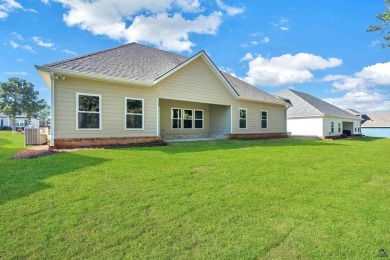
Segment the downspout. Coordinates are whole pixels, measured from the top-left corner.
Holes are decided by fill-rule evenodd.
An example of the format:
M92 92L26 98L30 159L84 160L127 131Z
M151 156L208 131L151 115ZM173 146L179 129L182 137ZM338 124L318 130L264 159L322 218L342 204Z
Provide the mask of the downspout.
M55 81L54 72L50 72L51 86L50 91L51 89L51 100L50 98L51 109L50 116L51 114L50 129L50 146L53 147L55 146L54 139L55 141Z

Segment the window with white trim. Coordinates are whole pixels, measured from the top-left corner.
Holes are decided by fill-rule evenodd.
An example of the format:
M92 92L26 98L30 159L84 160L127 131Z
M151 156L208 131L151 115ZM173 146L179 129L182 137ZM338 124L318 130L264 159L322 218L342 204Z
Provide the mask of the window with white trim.
M242 129L246 129L247 127L247 109L239 109L239 128Z
M193 127L193 110L191 109L183 109L183 127L186 129L192 129Z
M204 114L203 110L196 110L195 108L194 113L194 122L195 120L194 124L196 129L203 129L203 126Z
M334 133L334 122L331 122L331 133Z
M268 111L261 111L261 128L266 129L268 128Z
M101 130L101 95L90 94L86 94L76 93L77 99L77 129L96 130Z
M172 118L172 128L175 129L181 129L182 127L181 122L182 124L182 109L172 108L172 114L171 112Z
M144 126L143 127L144 119L144 100L142 99L130 98L125 98L126 104L126 129L142 130Z
M341 133L341 122L338 122L338 133Z
M23 119L16 119L15 123L16 127L25 127L25 120Z

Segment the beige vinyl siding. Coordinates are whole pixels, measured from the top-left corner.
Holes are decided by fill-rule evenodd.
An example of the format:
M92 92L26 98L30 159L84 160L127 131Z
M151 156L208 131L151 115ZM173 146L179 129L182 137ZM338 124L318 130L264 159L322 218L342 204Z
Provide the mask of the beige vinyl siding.
M194 102L199 102L211 104L219 104L230 105L235 99L229 91L214 74L205 62L204 63L202 56L168 77L152 88L156 88L157 93L155 94L162 98L174 100L180 100Z
M182 136L189 135L187 136L196 135L209 135L209 104L190 102L179 101L173 100L160 99L160 130L162 136L167 135L178 135ZM172 129L171 120L171 108L192 109L196 109L203 110L204 114L203 113L204 122L203 120L204 129Z
M189 64L171 75L154 86L148 87L73 78L67 76L65 80L59 79L55 81L55 138L87 138L112 137L157 136L157 98L159 98L161 115L160 120L160 131L173 132L170 126L171 122L170 105L165 104L164 100L188 101L182 105L174 105L179 108L198 108L204 110L204 133L230 133L230 106L233 106L233 133L273 133L286 132L286 125L285 106L248 101L237 100L227 88L214 74L201 56ZM102 96L102 130L76 130L76 93L97 94ZM144 130L125 130L125 97L144 99ZM248 130L238 129L238 115L239 108L246 108L248 113ZM268 129L261 129L261 110L268 110ZM219 116L217 111L210 112L211 104L226 106L221 112ZM214 124L210 130L209 118L217 118L215 122L220 121L220 125ZM170 112L166 112L167 105ZM187 102L199 103L193 104ZM190 129L181 129L186 131Z
M210 134L215 135L223 135L230 134L231 132L231 108L230 106L214 105L210 105Z
M56 80L55 98L56 102L55 107L55 115L56 129L55 138L87 138L110 137L154 136L158 135L156 122L157 118L157 99L151 88L132 86L126 86L117 84L78 79L67 78L64 80ZM102 96L102 130L76 130L76 93L98 94ZM125 97L144 99L144 130L125 130Z
M286 112L284 106L248 101L236 100L233 105L232 112L233 133L286 133ZM243 109L247 109L247 129L239 129L239 108ZM268 129L261 128L261 113L262 109L268 111Z

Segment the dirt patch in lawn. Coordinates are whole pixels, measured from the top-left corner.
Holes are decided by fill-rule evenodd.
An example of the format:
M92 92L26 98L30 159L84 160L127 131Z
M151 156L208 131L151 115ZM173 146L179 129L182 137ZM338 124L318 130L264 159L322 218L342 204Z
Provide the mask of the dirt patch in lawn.
M36 145L38 146L34 146L26 148L16 153L13 157L13 159L27 159L36 158L53 154L58 153L58 151L52 150L49 149L48 145Z

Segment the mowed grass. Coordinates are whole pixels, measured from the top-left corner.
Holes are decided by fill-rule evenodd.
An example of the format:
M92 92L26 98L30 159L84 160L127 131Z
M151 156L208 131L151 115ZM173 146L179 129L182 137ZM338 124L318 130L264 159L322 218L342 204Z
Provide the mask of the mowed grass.
M267 259L321 258L326 259L376 258L381 247L390 253L390 139L356 138L349 140L327 141L304 139L281 139L250 141L225 141L174 143L161 147L86 150L59 154L35 159L13 160L11 156L23 147L23 137L0 131L0 258L58 259L63 258L135 258L182 259L192 258Z

